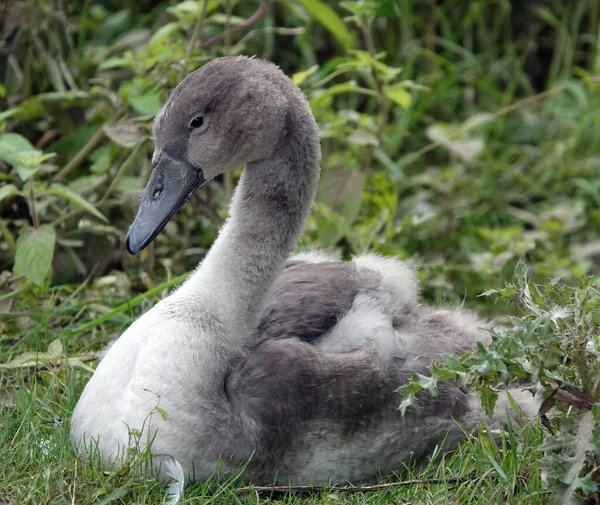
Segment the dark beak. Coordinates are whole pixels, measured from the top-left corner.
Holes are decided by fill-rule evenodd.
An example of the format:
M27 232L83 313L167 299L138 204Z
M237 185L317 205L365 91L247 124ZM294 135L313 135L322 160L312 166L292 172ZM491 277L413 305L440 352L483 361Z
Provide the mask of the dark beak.
M151 176L141 198L141 203L137 214L127 234L126 247L130 254L137 254L150 244L165 226L171 218L180 208L196 189L206 182L202 170L185 161L174 158L163 151L157 163L153 168Z

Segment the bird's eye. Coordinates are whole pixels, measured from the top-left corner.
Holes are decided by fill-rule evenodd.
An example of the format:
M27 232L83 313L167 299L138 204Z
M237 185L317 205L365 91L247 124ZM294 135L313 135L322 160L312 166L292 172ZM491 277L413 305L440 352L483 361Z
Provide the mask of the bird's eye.
M202 126L204 122L204 118L201 116L197 116L190 121L189 126L190 129L194 129L198 128Z

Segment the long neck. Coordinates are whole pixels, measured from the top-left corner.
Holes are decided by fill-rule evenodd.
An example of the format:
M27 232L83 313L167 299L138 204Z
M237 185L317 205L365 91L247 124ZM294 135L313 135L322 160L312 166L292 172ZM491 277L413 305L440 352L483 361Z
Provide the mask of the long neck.
M176 294L200 297L201 310L208 310L216 317L228 344L236 347L242 344L256 324L268 290L281 270L286 259L296 248L303 227L309 213L319 175L320 151L317 126L307 107L288 119L288 126L279 147L271 158L247 164L234 194L230 209L230 216L203 262Z

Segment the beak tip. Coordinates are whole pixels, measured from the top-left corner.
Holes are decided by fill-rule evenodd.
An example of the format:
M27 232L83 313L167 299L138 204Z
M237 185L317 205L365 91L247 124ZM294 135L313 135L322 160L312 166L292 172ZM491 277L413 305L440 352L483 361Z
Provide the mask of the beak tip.
M134 242L132 238L131 231L129 231L126 238L126 248L130 255L136 255L140 253L143 248L138 246L140 245L132 243Z

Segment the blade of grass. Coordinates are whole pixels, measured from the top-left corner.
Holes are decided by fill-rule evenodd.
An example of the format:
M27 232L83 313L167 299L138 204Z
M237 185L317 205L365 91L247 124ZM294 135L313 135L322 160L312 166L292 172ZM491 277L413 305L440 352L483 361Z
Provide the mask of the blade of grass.
M113 310L89 322L84 324L77 328L66 332L66 337L71 337L91 330L93 327L103 323L120 314L136 306L145 301L150 297L155 295L165 289L170 288L186 278L190 274L186 273L171 279L131 299L120 305Z

